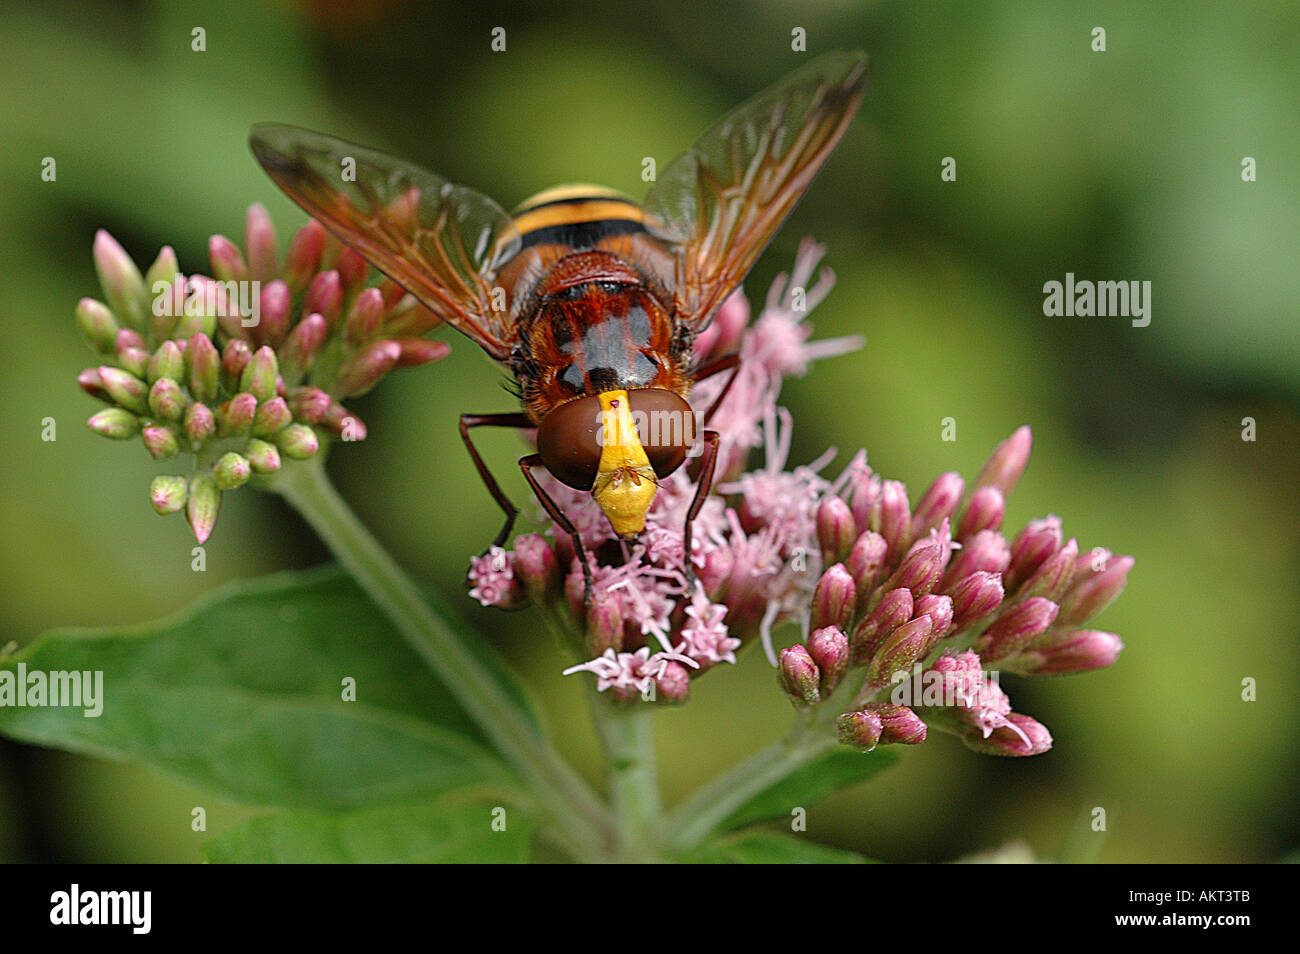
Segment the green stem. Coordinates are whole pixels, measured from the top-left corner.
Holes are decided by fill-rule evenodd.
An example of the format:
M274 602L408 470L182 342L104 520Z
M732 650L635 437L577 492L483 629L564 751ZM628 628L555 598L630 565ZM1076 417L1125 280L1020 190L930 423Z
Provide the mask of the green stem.
M277 474L272 486L307 520L338 559L458 701L460 705L539 798L575 856L586 861L606 857L611 836L607 810L583 780L536 729L513 698L501 686L493 675L429 607L416 586L368 531L334 489L319 458L293 464Z
M697 790L672 811L664 824L665 840L672 850L679 852L692 848L711 833L748 800L777 783L835 746L836 740L823 721L804 718L796 724L787 735Z
M611 805L613 811L616 836L615 859L624 862L647 862L660 860L656 843L661 817L661 806L657 778L653 728L653 707L638 701L622 707L603 696L591 699L592 716L601 738L607 761Z

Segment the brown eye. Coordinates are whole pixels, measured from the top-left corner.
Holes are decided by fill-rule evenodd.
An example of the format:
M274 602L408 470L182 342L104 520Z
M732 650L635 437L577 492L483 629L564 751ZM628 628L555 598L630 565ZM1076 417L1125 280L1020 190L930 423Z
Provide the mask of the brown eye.
M542 421L538 429L538 449L543 462L550 473L567 485L575 489L590 491L594 485L601 456L600 431L602 419L599 398L594 395L565 403L551 411Z
M675 392L660 388L645 388L628 391L629 401L641 443L657 476L662 479L673 473L684 461L687 451L696 439L696 418L688 403Z

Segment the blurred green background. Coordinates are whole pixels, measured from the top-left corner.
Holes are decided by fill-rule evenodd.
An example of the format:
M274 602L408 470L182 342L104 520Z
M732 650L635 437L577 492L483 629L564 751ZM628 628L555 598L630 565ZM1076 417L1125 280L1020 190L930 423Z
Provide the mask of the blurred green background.
M127 623L170 613L227 580L325 559L312 534L277 501L248 492L228 496L203 574L191 572L189 528L151 513L147 454L93 436L83 425L96 406L73 381L92 356L76 335L71 310L80 296L98 294L89 252L95 228L107 227L141 263L172 243L185 271L205 270L208 235L240 236L247 204L266 203L284 239L304 219L258 170L244 143L250 123L293 122L385 148L498 198L506 207L558 181L595 181L641 195L641 157L666 162L728 108L828 48L864 48L874 57L873 87L845 142L746 284L757 301L806 233L826 243L839 284L813 317L819 336L863 332L864 350L820 365L783 394L797 421L794 462L865 445L875 468L918 492L943 469L973 475L995 443L1024 422L1035 428L1035 457L1010 506L1008 527L1054 511L1084 548L1101 545L1138 558L1125 596L1098 621L1128 645L1115 668L1066 680L1003 680L1017 708L1048 724L1057 742L1050 754L1027 760L991 760L940 734L874 781L836 796L810 815L810 835L892 861L941 861L1023 839L1039 857L1120 862L1276 861L1300 841L1294 798L1300 721L1296 642L1300 195L1295 178L1300 147L1300 16L1293 4L1131 3L806 3L650 0L585 9L558 2L64 2L7 2L0 9L0 385L7 426L0 428L0 641L27 641L49 626ZM461 338L447 361L393 377L355 407L371 426L366 444L337 447L330 466L346 496L405 565L522 668L567 750L588 773L596 768L580 687L534 616L483 611L460 588L467 560L497 529L499 516L454 435L459 412L511 410L500 372ZM0 742L0 860L197 861L199 844L246 814L140 768ZM669 800L778 735L791 715L760 652L696 684L690 705L658 714L664 787ZM1070 271L1083 279L1152 281L1153 321L1044 317L1042 285ZM502 475L520 448L504 433L482 440ZM208 836L190 831L192 806L208 808ZM1108 810L1105 837L1087 827L1094 806ZM809 54L790 51L793 28L807 30ZM490 30L507 29L507 52L490 51ZM1244 677L1258 680L1258 702L1240 701ZM957 181L940 181L942 157L956 158ZM1258 182L1241 181L1244 156L1258 161ZM1107 29L1107 52L1090 49L1094 26ZM939 439L946 416L957 418L958 441ZM44 417L57 420L57 442L40 440ZM57 159L57 181L40 179L45 156ZM1242 441L1242 418L1256 419L1257 441ZM191 50L193 28L206 30L206 52Z

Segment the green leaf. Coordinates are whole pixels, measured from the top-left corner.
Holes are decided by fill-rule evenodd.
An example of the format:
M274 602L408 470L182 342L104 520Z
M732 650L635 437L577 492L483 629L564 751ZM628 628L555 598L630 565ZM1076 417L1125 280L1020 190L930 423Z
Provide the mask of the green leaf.
M176 617L144 626L52 632L0 664L0 673L60 672L102 672L102 715L89 718L83 708L0 706L0 733L22 741L144 762L204 789L254 804L339 809L376 801L426 795L478 783L509 783L506 771L483 748L464 736L465 718L366 597L335 567L233 583ZM355 679L356 701L343 701L344 679Z
M763 820L778 817L788 818L795 806L810 806L838 790L860 782L898 761L900 755L891 749L879 749L863 753L838 745L751 798L730 815L720 828L730 830Z
M833 848L813 842L804 836L760 830L751 830L703 844L682 858L683 862L702 864L856 864L871 863L869 859L855 853Z
M532 819L523 811L467 798L461 793L452 793L437 800L392 804L343 813L288 811L252 820L208 843L204 849L205 860L215 863L526 863L530 858L535 827ZM504 819L505 831L494 830L493 822Z

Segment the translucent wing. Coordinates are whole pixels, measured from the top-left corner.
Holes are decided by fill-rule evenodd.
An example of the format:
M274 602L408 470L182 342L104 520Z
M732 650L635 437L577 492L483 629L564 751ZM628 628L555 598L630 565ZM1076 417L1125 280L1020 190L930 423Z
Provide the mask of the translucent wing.
M259 163L288 196L386 275L399 283L450 325L470 337L498 361L507 358L517 333L506 309L492 309L493 279L499 267L519 250L520 242L509 216L491 199L388 155L315 132L279 124L258 124L251 129L250 146Z
M834 149L851 120L864 94L868 72L866 55L840 52L825 55L733 110L663 171L645 199L646 227L674 250L677 260L676 291L678 317L697 331L703 329L726 296L740 283Z

